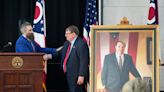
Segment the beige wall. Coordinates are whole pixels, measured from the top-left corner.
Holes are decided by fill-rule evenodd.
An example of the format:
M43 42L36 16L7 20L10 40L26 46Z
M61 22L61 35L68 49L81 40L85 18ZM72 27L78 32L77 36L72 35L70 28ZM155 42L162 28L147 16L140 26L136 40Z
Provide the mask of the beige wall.
M137 51L137 55L136 66L142 77L142 78L145 77L152 77L152 71L153 73L152 65L148 65L147 62L147 55L146 48L147 50L146 45L146 39L147 37L151 37L152 34L147 32L140 32L139 34L139 38Z

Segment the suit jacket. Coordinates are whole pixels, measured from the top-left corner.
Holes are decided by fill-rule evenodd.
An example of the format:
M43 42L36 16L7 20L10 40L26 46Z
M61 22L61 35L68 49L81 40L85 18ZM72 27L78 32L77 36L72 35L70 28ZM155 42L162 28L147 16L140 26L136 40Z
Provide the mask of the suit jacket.
M33 49L34 47L36 53L37 52L41 52L49 54L53 54L54 55L56 51L54 48L42 48L35 42L33 40L31 45L31 42L29 40L22 35L17 39L15 48L16 52L34 52ZM32 45L33 44L33 47Z
M102 84L105 85L106 88L112 90L111 92L113 91L114 92L118 92L113 90L121 90L123 85L129 80L129 73L132 73L135 77L139 77L139 78L141 77L134 65L132 60L131 56L127 55L129 54L124 54L124 61L123 66L121 71L118 65L117 58L116 60L116 55L114 52L113 54L109 54L105 56L103 69L102 72Z
M89 49L87 44L79 37L78 36L73 45L67 61L66 70L67 71L66 74L68 78L69 76L69 81L72 82L68 84L77 84L77 80L78 76L84 76L85 78L85 82L87 81L89 72L89 67L88 69L89 61ZM62 52L61 65L63 69L63 65L64 59L66 55L67 49L69 45L69 43L70 42L66 41L63 46Z

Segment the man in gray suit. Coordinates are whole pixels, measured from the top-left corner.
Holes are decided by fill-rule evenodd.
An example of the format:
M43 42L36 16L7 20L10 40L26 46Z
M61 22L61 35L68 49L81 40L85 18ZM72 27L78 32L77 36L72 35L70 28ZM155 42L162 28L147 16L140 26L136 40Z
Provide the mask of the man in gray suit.
M115 46L116 52L111 54L106 55L104 60L104 64L102 72L102 84L104 85L107 92L121 92L121 90L123 86L129 79L129 73L130 73L137 78L141 78L141 77L133 63L132 58L130 55L126 54L124 54L124 52L126 44L124 42L120 41L118 41Z

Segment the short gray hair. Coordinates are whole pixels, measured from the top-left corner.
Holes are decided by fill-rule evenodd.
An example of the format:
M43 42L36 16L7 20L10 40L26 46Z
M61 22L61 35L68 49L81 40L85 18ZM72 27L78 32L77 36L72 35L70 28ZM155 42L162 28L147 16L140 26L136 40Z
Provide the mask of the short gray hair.
M68 30L72 33L76 33L74 34L79 35L79 30L77 26L73 25L72 25L68 27L67 26L66 31Z
M30 22L24 21L26 22L24 22L20 25L20 29L21 33L24 33L25 31L26 26L32 26Z

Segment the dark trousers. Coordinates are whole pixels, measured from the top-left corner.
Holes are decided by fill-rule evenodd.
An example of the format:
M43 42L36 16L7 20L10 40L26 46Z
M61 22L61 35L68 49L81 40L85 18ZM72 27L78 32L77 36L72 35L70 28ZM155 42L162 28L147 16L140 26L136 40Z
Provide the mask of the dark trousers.
M80 86L78 85L69 85L69 91L72 92L87 92L85 86L81 85Z
M77 85L77 80L71 80L71 78L67 77L67 81L69 89L69 92L87 92L86 88L86 84L81 85Z

